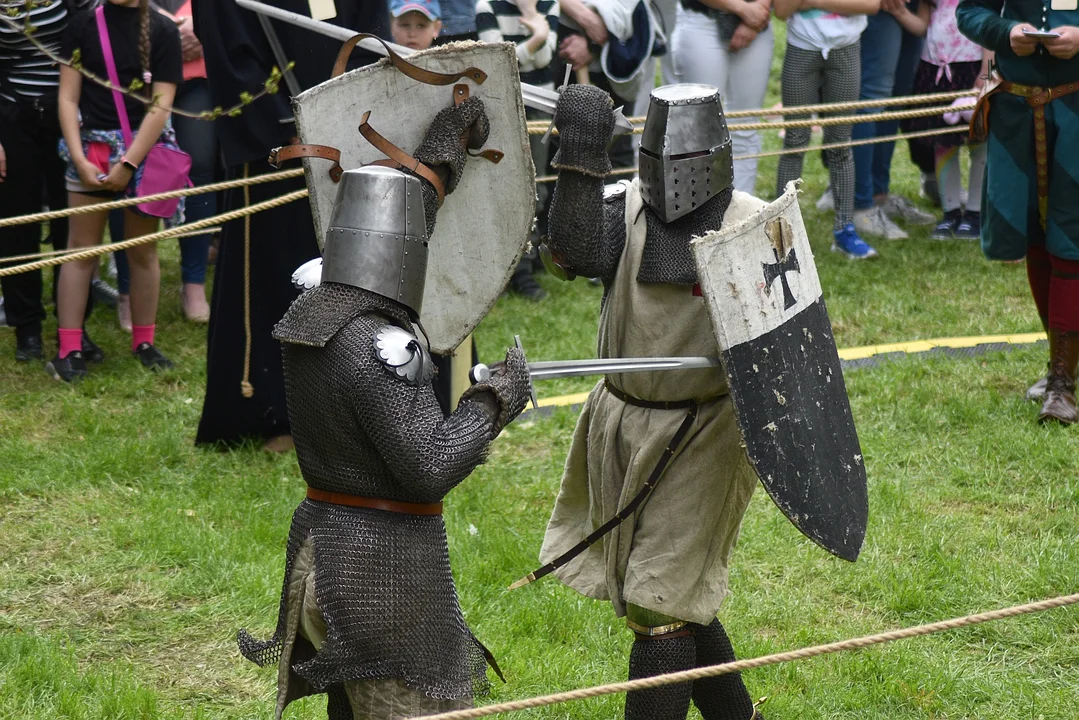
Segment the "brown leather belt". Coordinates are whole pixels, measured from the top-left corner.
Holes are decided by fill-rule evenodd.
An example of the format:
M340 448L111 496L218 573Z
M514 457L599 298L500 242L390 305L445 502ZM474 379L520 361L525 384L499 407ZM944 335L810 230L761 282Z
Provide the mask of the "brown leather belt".
M1038 205L1040 223L1044 232L1046 225L1049 182L1048 177L1048 149L1045 107L1049 102L1063 96L1079 91L1079 82L1071 83L1049 88L1023 85L1004 80L1000 85L1000 90L1016 96L1025 98L1028 104L1033 110L1034 120Z
M425 504L419 503L413 503L333 492L318 489L309 486L307 490L307 498L316 501L353 507L360 507L410 515L433 516L442 514L443 506L442 502Z

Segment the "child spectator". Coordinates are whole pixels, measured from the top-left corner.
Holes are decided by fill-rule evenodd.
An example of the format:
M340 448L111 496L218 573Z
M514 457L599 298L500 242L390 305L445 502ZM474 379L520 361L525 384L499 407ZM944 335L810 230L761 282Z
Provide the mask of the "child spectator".
M787 20L787 46L782 74L782 104L786 108L819 103L845 103L857 100L860 86L860 36L866 25L866 15L879 11L880 0L775 0L774 11L778 18ZM849 147L825 150L835 208L833 250L842 252L852 259L875 258L879 254L859 236L853 225L854 193L854 174L853 157ZM783 155L778 164L777 195L781 194L787 183L801 177L804 160L803 153ZM785 149L807 148L810 142L811 128L787 128L784 139ZM851 136L851 125L824 127L824 144L847 143ZM789 119L807 119L807 115L789 117Z
M167 125L176 88L183 78L180 36L174 23L150 8L148 0L108 0L102 10L120 85L126 88L137 78L148 86L141 91L154 99L152 104L127 94L122 97L131 126L138 128L130 147L126 147L112 89L84 79L80 71L66 65L61 67L59 90L59 119L63 136L59 153L67 161L66 180L69 207L79 207L99 204L133 192L135 174L153 145L159 141L175 143L174 134ZM54 378L70 382L87 374L82 351L82 322L93 269L93 259L66 263L60 273L58 295L59 347L57 355L45 368ZM160 281L160 268L155 244L145 244L127 250L132 275L131 290L133 332L132 351L145 367L155 371L172 367L172 362L153 346ZM64 57L73 57L78 50L83 68L98 78L109 77L95 12L84 11L75 16L66 29L61 48ZM69 248L81 248L101 244L108 213L102 211L72 216L69 220ZM131 208L125 211L126 238L134 238L155 232L159 220Z
M883 0L886 6L896 6L890 11L909 33L926 36L920 61L914 77L913 94L922 94L957 91L980 87L988 73L991 54L964 37L957 28L956 15L959 0L939 0L931 9L928 2L923 2L917 15L910 12L901 0ZM980 239L980 203L986 156L985 143L969 144L970 162L966 208L961 208L961 189L959 149L966 141L967 133L957 132L920 139L920 143L932 148L934 154L935 172L943 216L930 236L934 239L945 240L955 238L974 240ZM910 120L909 130L914 132L954 126L959 119L940 115ZM973 103L973 98L962 98L963 103Z
M557 37L559 17L559 4L554 0L478 0L476 4L476 23L480 42L511 42L516 45L521 81L548 89L554 88L551 64L557 49ZM547 296L533 276L537 260L536 253L532 251L522 259L510 282L510 290L527 299L537 301ZM538 135L530 135L530 144L533 161L537 172L543 173L548 165L548 145ZM537 211L546 206L549 186L545 183L536 183ZM528 119L542 119L544 115L528 108L526 112Z
M440 0L390 0L391 32L394 42L414 50L424 50L430 48L442 30Z

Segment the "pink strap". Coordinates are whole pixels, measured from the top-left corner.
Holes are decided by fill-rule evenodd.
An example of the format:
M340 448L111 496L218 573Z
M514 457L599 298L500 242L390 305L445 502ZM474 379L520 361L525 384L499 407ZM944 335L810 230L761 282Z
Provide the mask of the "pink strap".
M120 84L106 24L104 14L104 6L99 6L95 11L96 20L100 42L110 82L114 87L119 88ZM132 141L132 134L126 107L122 93L113 88L112 92L126 148L130 148Z

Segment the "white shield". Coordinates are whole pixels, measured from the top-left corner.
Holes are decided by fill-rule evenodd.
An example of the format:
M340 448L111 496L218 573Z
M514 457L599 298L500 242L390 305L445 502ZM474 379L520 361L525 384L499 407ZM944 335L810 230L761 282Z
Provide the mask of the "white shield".
M456 43L409 55L408 62L431 71L453 74L475 66L488 74L482 85L467 81L471 95L482 99L492 128L485 149L497 149L505 154L497 165L480 158L470 158L459 184L440 209L431 243L421 321L428 334L432 351L444 354L457 347L491 309L508 282L526 246L535 213L535 170L531 159L515 47L511 44ZM370 126L409 155L418 147L437 112L453 103L453 85L433 86L416 82L384 60L331 79L294 98L295 119L302 143L328 145L341 150L340 165L347 170L385 158L357 131L364 113L370 111ZM337 191L324 160L304 159L317 239L322 247Z
M775 503L804 534L837 556L853 561L858 556L865 535L868 510L866 474L831 327L806 230L800 213L795 183L789 183L783 196L747 219L693 241L692 245L702 290L715 331L748 458Z

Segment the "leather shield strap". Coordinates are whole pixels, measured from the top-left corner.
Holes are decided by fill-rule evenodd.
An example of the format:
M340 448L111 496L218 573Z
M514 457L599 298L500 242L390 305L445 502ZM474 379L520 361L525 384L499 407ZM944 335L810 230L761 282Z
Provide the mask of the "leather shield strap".
M396 146L372 128L368 122L370 111L366 111L362 117L359 132L369 143L389 158L389 162L385 161L377 161L370 164L393 167L411 172L430 182L435 188L438 198L439 208L444 203L445 191L442 181L434 171Z
M329 171L329 176L334 183L339 182L343 172L340 162L340 151L330 146L309 144L295 144L272 149L267 162L276 169L281 163L298 158L317 158L332 161L332 166Z
M307 491L307 498L311 500L333 504L354 507L359 507L380 510L402 514L428 516L441 515L443 506L441 502L424 504L398 501L382 498L377 498L325 491L308 486Z
M346 41L340 50L331 74L331 78L337 77L344 72L351 52L362 39L374 39L384 46L388 57L394 67L411 79L424 84L440 86L452 84L462 79L469 79L481 85L486 79L487 73L475 67L469 67L459 73L440 73L420 68L408 62L394 51L383 39L371 34L362 33L355 36Z

